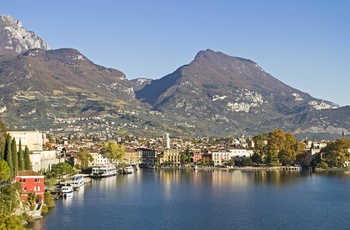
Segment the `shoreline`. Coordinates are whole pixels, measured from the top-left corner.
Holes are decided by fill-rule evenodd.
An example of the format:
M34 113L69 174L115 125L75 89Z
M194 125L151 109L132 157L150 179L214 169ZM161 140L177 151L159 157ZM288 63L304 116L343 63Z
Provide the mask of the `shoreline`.
M311 167L305 168L298 166L279 166L263 167L259 167L247 166L245 167L229 167L225 168L215 167L197 167L199 168L195 169L192 167L159 167L154 169L157 170L203 170L201 171L205 170L212 171L210 170L231 171L296 171L309 170L313 169ZM316 168L312 171L316 172L335 171L350 171L350 167L344 167L340 168L330 168L324 169L320 168Z

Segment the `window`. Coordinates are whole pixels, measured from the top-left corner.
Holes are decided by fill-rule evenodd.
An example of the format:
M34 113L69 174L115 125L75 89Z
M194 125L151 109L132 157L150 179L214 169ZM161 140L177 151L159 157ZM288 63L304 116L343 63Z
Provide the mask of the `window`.
M21 182L26 182L26 179L25 178L21 178L20 181Z
M37 191L40 191L40 186L38 186L37 189Z
M23 191L26 191L26 187L23 187Z

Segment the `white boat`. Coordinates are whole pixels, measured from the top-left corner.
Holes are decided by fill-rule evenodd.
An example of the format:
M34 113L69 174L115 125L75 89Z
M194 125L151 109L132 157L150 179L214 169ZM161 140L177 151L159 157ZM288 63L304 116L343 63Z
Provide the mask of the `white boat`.
M198 170L198 166L196 164L194 167L194 170Z
M123 172L123 174L132 174L134 171L134 167L130 165L131 166L124 167Z
M71 184L74 190L79 190L83 188L85 183L84 180L84 179L83 175L77 174L78 175L73 175L71 178Z
M92 173L90 175L91 177L96 178L100 178L112 176L116 175L117 171L115 166L110 164L108 164L104 165L94 166L92 169Z
M60 191L62 196L65 197L69 197L73 196L73 186L72 186L69 184L65 184L65 185L61 187Z

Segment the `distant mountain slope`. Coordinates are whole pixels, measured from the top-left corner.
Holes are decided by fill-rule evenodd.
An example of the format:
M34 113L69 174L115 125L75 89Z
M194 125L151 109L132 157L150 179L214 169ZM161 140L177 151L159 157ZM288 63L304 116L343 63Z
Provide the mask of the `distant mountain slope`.
M199 126L205 122L204 127L212 124L220 129L244 130L248 127L257 126L288 115L336 107L333 103L313 98L309 94L302 92L287 85L273 77L258 66L257 63L247 59L232 57L219 52L215 52L211 50L206 50L198 53L193 61L189 64L181 67L174 72L158 80L154 80L140 90L136 92L136 97L140 100L149 104L156 110L163 112L171 113L188 120Z
M46 51L39 49L34 49L26 52L21 55L6 55L0 56L0 114L10 122L15 119L18 124L21 124L21 120L54 118L55 117L77 116L80 114L97 114L100 112L112 110L115 111L122 108L136 106L140 104L134 97L134 92L131 84L126 78L122 72L114 69L110 69L96 65L76 50L70 49L63 49Z
M133 87L134 91L138 91L142 89L144 87L152 82L152 79L140 78L136 78L138 79L134 79L130 80L131 83Z
M13 18L7 15L0 15L0 55L11 54L19 54L31 49L37 48L41 49L48 50L49 48L48 44L40 38L33 32L29 31L22 27L22 23L20 21Z

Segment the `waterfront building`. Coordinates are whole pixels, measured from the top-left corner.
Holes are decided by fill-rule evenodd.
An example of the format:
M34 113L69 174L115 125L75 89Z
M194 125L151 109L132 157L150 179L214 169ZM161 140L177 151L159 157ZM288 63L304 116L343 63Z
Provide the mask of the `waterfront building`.
M141 157L142 157L139 153L138 151L133 148L125 148L125 156L123 161L122 162L122 163L131 164L140 164L141 162Z
M193 163L194 163L196 164L201 162L202 158L202 153L200 149L194 149L193 151L192 149L193 155Z
M212 159L215 166L219 165L223 165L225 161L226 162L231 160L235 160L232 158L239 157L249 157L253 154L253 150L249 150L241 148L234 148L236 149L231 149L228 151L216 151L212 153Z
M139 148L137 149L138 155L142 156L141 157L141 164L145 166L154 166L157 161L157 154L155 149L143 148Z
M36 172L32 170L24 170L19 172L15 178L15 182L20 182L22 187L21 192L21 196L22 200L26 201L29 193L34 192L36 195L38 199L38 203L43 203L44 201L44 176L40 173Z
M102 154L98 152L94 152L96 151L92 152L89 152L89 153L92 157L93 161L89 162L89 167L101 165L104 165L110 163L110 160L107 158Z
M164 163L164 164L179 165L180 165L181 161L181 157L180 150L178 149L165 149L163 153Z
M207 153L203 154L202 155L202 164L205 165L211 165L213 164L212 155L213 154Z

